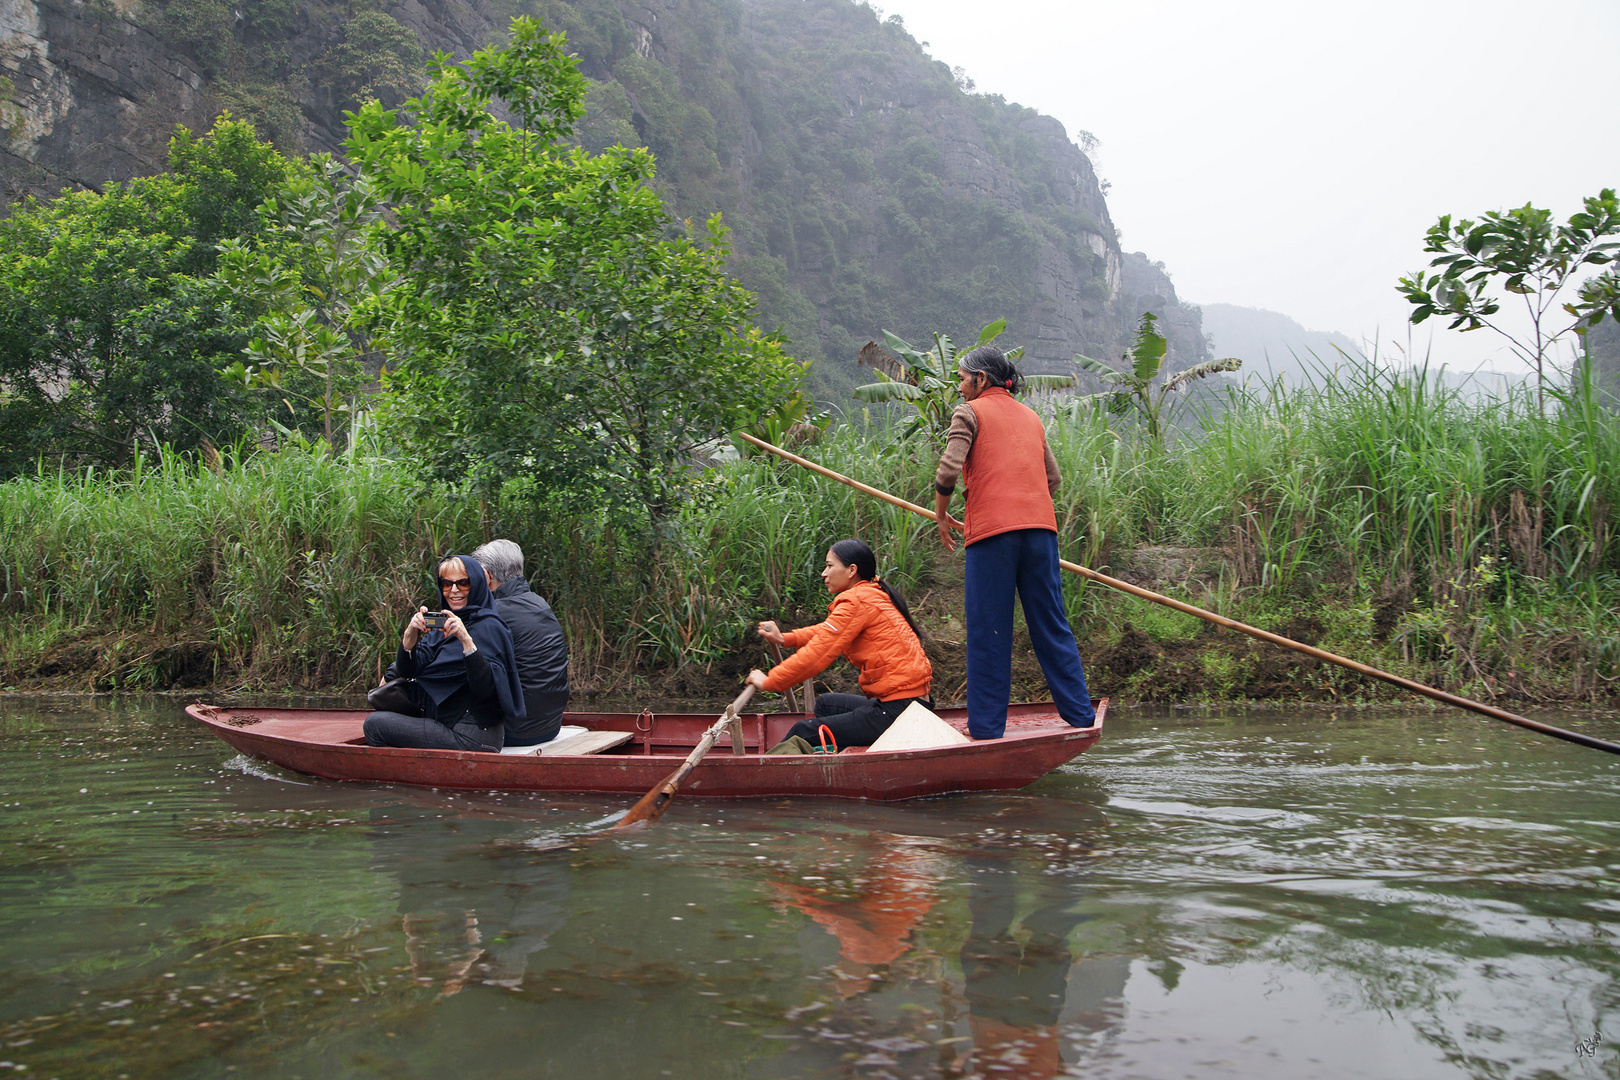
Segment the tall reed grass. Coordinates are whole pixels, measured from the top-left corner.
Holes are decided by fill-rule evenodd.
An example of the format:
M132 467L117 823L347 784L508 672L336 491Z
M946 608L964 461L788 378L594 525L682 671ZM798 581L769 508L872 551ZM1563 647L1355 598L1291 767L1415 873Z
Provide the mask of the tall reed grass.
M1599 406L1589 385L1557 394L1557 408L1543 418L1528 390L1487 397L1448 387L1428 373L1372 364L1338 371L1304 387L1270 386L1257 393L1238 393L1197 435L1162 450L1106 425L1100 416L1049 424L1049 437L1071 482L1059 496L1060 519L1087 525L1064 531L1068 546L1096 567L1113 551L1152 543L1224 547L1234 590L1287 602L1336 582L1402 616L1394 631L1402 657L1434 662L1437 674L1451 681L1513 679L1536 652L1561 653L1572 680L1620 669L1620 554L1609 519L1620 500L1620 416Z
M426 595L432 554L464 545L479 535L476 506L437 495L424 495L409 474L386 460L355 451L336 456L304 447L273 454L226 454L211 468L166 451L119 474L46 472L0 485L0 616L9 628L49 622L55 647L78 638L95 638L107 647L83 656L99 685L163 683L176 663L194 667L200 656L221 677L310 688L361 683L379 668L382 642L393 635L407 606ZM14 680L51 661L50 650L16 645L0 637L0 666Z
M829 544L859 535L876 549L883 573L909 593L934 585L943 566L931 523L770 457L745 457L703 470L677 519L651 550L638 524L608 511L580 512L515 482L491 502L427 488L363 439L342 455L299 446L271 454L228 453L208 466L165 452L122 473L45 473L0 485L0 680L17 681L56 671L101 685L165 685L203 662L212 679L256 687L357 688L376 679L407 609L432 599L432 559L503 534L525 547L531 579L564 618L580 685L616 682L658 668L744 664L757 618L815 619L826 600L818 575ZM1417 374L1374 366L1311 386L1236 396L1196 437L1159 448L1097 413L1048 422L1048 436L1065 475L1056 506L1064 556L1099 569L1146 545L1184 545L1218 553L1222 584L1197 600L1237 613L1306 604L1334 589L1335 602L1386 612L1387 651L1455 686L1475 682L1580 694L1601 690L1620 664L1620 554L1609 519L1620 498L1620 419L1573 392L1543 419L1528 394L1470 398ZM935 450L868 423L844 423L807 452L830 468L929 506ZM1068 609L1082 635L1106 631L1128 602L1074 579Z

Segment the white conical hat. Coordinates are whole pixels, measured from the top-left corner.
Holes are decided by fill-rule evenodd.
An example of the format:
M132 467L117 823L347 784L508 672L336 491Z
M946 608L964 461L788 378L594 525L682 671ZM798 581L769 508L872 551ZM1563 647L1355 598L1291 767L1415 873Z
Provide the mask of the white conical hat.
M907 750L942 747L967 743L971 740L917 701L913 701L867 751L872 752Z

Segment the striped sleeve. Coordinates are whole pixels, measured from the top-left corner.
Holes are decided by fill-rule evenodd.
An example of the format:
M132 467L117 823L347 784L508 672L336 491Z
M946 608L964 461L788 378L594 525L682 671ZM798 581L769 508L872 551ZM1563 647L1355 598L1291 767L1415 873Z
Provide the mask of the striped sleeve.
M965 402L954 409L945 447L937 469L935 481L936 492L942 495L949 495L954 492L957 480L965 464L977 434L977 416L970 405Z

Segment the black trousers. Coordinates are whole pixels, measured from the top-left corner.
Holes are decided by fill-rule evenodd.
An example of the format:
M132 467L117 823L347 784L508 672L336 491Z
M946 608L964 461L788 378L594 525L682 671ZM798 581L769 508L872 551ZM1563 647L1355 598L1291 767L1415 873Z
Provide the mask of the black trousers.
M800 736L813 746L821 745L819 730L823 724L828 727L839 749L851 746L870 746L889 728L902 711L914 701L922 701L925 706L932 707L927 699L909 698L883 702L851 694L828 693L816 696L816 720L799 721L785 737Z
M436 719L379 710L368 715L364 722L364 734L368 745L401 748L419 748L493 752L499 752L503 746L504 725L499 724L489 727L479 727L471 715L465 712L453 726Z

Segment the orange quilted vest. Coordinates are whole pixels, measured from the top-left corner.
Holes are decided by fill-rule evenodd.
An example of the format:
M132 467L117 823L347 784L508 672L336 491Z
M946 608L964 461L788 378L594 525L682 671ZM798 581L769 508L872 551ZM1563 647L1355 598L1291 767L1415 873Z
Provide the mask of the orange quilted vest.
M962 472L966 483L966 544L1014 530L1037 528L1057 532L1054 507L1046 482L1044 429L1037 414L1000 387L990 387L969 403L977 418L978 430Z

